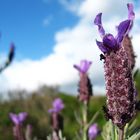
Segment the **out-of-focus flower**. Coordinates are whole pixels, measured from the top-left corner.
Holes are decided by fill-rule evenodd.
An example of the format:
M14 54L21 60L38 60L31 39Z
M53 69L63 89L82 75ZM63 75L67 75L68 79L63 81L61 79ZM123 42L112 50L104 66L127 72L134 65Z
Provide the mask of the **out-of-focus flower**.
M19 125L23 123L27 116L27 113L26 112L22 112L18 114L11 113L9 114L10 118L15 125Z
M49 113L55 112L59 112L64 108L64 104L62 100L59 98L58 98L54 100L52 106L53 104L53 108L48 110Z
M27 113L26 112L22 112L18 114L10 113L9 116L10 118L14 124L13 129L13 134L15 138L15 140L25 140L24 135L22 128L22 124L25 120L27 116Z
M0 67L0 73L4 70L10 65L13 60L15 53L15 47L14 43L11 43L9 52L6 62L1 66Z
M107 109L105 106L104 109L107 118L113 120L111 121L121 129L130 121L135 114L135 105L136 101L135 94L135 90L133 81L132 74L131 66L128 59L128 55L126 51L122 45L122 42L124 38L127 34L129 32L132 21L132 9L131 5L129 5L129 9L130 13L129 15L130 19L121 22L117 28L118 32L117 36L115 37L111 34L105 34L105 32L102 25L101 18L101 13L97 15L94 21L95 25L97 25L102 38L102 42L97 41L97 44L99 48L104 54L104 66L105 74L106 88L107 94L106 92L107 98Z
M15 54L15 47L14 43L11 43L10 48L9 55L8 53L8 58L7 65L12 62L13 59Z
M57 132L60 130L63 130L63 119L62 115L55 112L54 111L51 115L51 125L53 130Z
M78 98L80 101L88 103L90 96L92 96L92 86L89 78L87 74L87 72L92 63L91 61L85 60L81 60L80 65L74 65L74 69L75 68L79 71L80 75L80 78L78 91L79 93Z
M81 73L87 73L87 72L89 68L92 63L91 61L83 60L81 60L80 65L74 65L74 69L75 68Z
M89 140L94 140L97 136L99 132L99 130L97 124L93 124L89 127L88 132L88 134Z
M52 140L60 140L58 133L60 129L62 132L63 128L63 118L61 114L60 113L63 108L64 108L64 104L62 100L60 98L56 98L53 102L52 106L54 107L48 110L48 111L50 114L50 121L53 132L52 133Z

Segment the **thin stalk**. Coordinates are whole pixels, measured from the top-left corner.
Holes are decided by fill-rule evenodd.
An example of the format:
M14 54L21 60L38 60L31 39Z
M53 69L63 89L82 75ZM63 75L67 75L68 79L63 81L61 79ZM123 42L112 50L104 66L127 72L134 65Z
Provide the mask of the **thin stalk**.
M119 134L119 140L124 140L124 128L117 130L119 131L118 136Z
M53 129L52 136L52 140L60 140L60 139L57 132L54 130Z
M86 102L84 102L83 109L83 140L87 140L87 123L88 125L87 119L88 109L87 111L88 107L88 103Z

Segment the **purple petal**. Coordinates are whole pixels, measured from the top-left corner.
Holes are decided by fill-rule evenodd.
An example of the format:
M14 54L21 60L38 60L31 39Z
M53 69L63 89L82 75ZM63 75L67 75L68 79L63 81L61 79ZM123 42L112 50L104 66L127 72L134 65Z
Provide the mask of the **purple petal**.
M83 60L81 60L80 65L81 68L84 73L86 73L87 72L89 68L92 63L91 61Z
M81 73L86 73L87 72L89 68L92 63L91 61L85 60L81 60L80 65L81 66L75 65L74 64L74 68L75 68Z
M79 66L75 64L75 65L72 66L80 72L82 72L80 66Z
M58 98L54 100L53 104L53 108L56 109L56 113L57 112L61 111L64 107L63 101L59 98Z
M102 19L101 21L102 16L102 13L100 13L95 17L94 22L94 24L98 26L98 30L100 34L100 35L102 39L105 34L105 31L102 25Z
M112 34L108 34L104 36L103 41L103 45L107 48L112 50L116 50L118 47L117 42L113 35Z
M133 20L135 18L135 14L133 10L133 8L134 8L132 3L128 3L127 5L128 11L128 19Z
M20 124L20 122L18 118L18 115L14 114L15 113L10 113L9 116L13 123L16 125Z
M107 53L109 51L103 44L103 43L96 40L96 43L99 48L103 53Z
M90 126L88 130L88 133L89 139L95 139L97 136L99 131L97 125L98 124L94 124Z
M131 22L131 20L126 20L122 22L121 22L118 27L117 41L118 44L121 43L126 34L128 33L130 28L129 29Z
M48 112L51 113L56 112L60 112L64 107L63 101L59 98L56 98L53 102L53 108L49 109Z
M26 112L22 112L18 114L19 121L22 123L27 117L27 113Z

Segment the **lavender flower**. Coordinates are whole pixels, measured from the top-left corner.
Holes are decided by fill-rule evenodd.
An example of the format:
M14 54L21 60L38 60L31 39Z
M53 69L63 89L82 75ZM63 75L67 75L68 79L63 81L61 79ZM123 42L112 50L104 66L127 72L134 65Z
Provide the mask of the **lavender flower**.
M59 98L58 98L54 100L53 103L53 108L48 110L49 113L56 112L60 112L64 107L63 101Z
M22 112L18 114L11 113L9 114L10 118L15 125L21 125L26 118L27 117L27 113L26 112Z
M102 14L100 12L96 17L94 21L95 25L97 25L99 30L100 35L101 33L102 42L96 41L99 48L103 53L104 59L105 79L106 83L107 99L107 109L105 106L104 109L107 118L112 120L113 123L117 125L122 130L126 123L128 123L135 113L135 92L134 85L132 77L131 68L130 64L128 60L128 57L126 52L122 46L122 42L125 36L126 36L130 29L131 23L131 19L126 20L120 23L117 29L118 32L115 38L112 34L106 34L102 25L101 18ZM130 14L130 18L132 14L132 12L131 11Z
M88 103L89 101L90 96L92 96L92 86L89 78L88 77L87 72L90 67L90 66L92 63L91 61L83 60L81 60L80 65L74 65L74 69L75 68L79 71L80 75L79 90L78 88L79 94L79 96L78 97L80 101Z
M81 73L87 73L87 72L89 68L92 63L91 61L83 60L81 60L80 65L74 65L74 69L75 68Z
M15 126L13 128L13 134L15 138L15 140L25 140L24 135L22 129L22 124L26 118L27 117L27 113L26 112L22 112L18 114L11 113L9 114L10 118L14 124Z
M53 130L52 135L52 140L60 140L59 135L58 134L59 130L63 130L63 118L61 114L60 113L63 108L64 108L64 104L62 100L59 98L58 98L54 100L52 106L53 104L53 108L48 110L49 114L50 112L51 118L51 123L50 121Z
M88 132L88 134L89 140L94 140L97 136L99 132L99 130L97 124L93 124L89 127Z

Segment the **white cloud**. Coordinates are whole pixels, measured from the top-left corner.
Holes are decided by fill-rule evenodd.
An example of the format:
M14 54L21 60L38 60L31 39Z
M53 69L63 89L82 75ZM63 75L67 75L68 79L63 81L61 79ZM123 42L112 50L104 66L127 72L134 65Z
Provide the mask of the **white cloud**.
M67 10L71 12L76 12L83 0L59 0L59 3L67 9L65 10Z
M96 1L94 0L86 0L76 7L78 8L72 12L81 17L79 21L73 28L66 28L56 33L55 38L56 43L52 54L37 61L28 60L24 60L19 62L14 62L8 69L4 71L0 78L0 83L3 88L14 88L18 87L23 88L30 90L37 88L37 86L42 84L55 85L60 85L61 89L68 92L72 92L76 93L77 88L75 83L78 83L78 73L73 67L73 63L78 63L82 59L88 59L93 61L92 67L89 72L92 82L94 86L94 91L97 93L104 91L103 64L99 59L100 51L95 43L95 39L100 37L99 36L97 31L97 27L93 26L92 23L93 17L99 12L104 12L103 17L103 23L107 31L115 32L115 26L119 24L120 21L124 20L123 17L127 18L127 11L126 4L129 0L124 1L120 0L115 1L113 0ZM140 54L139 43L140 33L133 32L133 41L135 50L137 54ZM136 19L136 24L134 27L134 31L139 29L137 24L138 19ZM140 67L140 59L138 56L136 65ZM68 6L66 3L64 6Z

